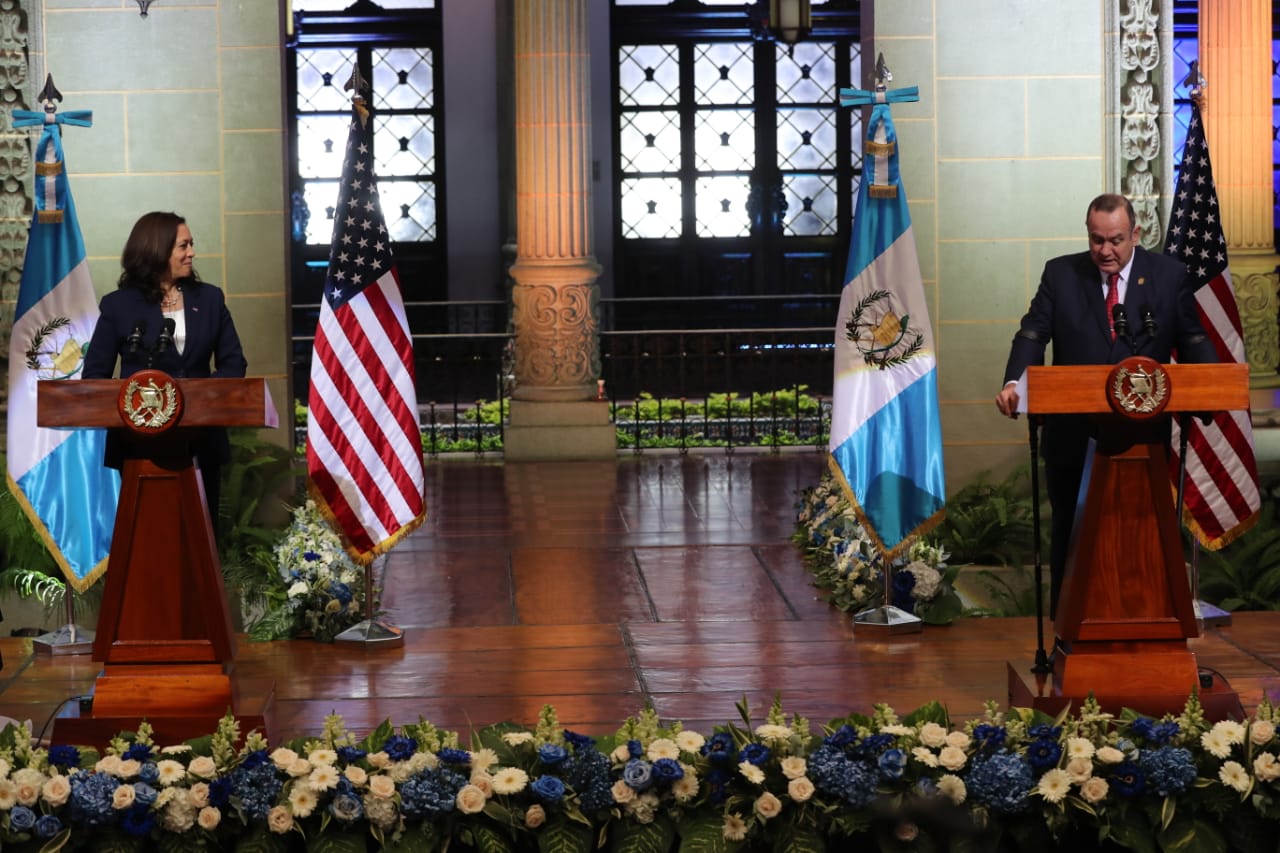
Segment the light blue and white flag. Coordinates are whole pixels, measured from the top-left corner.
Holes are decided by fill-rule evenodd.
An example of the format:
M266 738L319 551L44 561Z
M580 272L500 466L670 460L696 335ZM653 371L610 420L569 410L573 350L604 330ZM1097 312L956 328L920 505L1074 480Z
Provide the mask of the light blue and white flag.
M70 587L82 593L105 571L120 488L119 473L103 466L104 429L49 429L36 427L37 381L79 379L86 349L99 313L66 173L60 137L62 124L90 126L92 114L85 110L58 114L51 99L43 113L15 109L13 127L44 127L36 146L35 210L30 228L10 343L9 400L7 443L8 485L61 568Z
M900 175L896 133L888 103L919 100L915 87L890 91L841 90L843 106L873 104L864 150L864 172L857 202L848 264L836 326L832 424L829 445L831 467L848 494L863 526L884 555L890 559L942 519L945 495L941 432L937 390L936 354L907 202Z

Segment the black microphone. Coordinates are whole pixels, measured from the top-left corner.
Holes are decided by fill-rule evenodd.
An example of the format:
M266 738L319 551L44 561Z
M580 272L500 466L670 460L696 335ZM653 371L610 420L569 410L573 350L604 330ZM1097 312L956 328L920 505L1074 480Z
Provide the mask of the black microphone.
M176 326L176 321L170 317L165 317L162 321L162 328L156 346L156 350L157 354L161 354L167 351L173 344L173 338Z
M1124 304L1118 303L1112 307L1112 319L1114 332L1117 338L1128 339L1128 325Z
M1140 314L1142 319L1143 333L1149 336L1154 336L1158 328L1158 325L1151 308L1147 303L1140 306Z
M146 321L140 319L126 339L127 352L134 355L143 344L143 336L146 330Z

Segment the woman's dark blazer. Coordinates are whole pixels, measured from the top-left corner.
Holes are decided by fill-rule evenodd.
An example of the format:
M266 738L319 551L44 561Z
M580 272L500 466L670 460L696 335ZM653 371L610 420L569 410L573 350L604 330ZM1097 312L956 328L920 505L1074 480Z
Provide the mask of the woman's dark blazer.
M182 284L186 337L182 354L172 347L162 354L155 351L162 328L163 315L159 303L147 302L138 288L125 287L106 294L100 302L100 314L85 356L83 376L87 379L113 378L118 360L120 365L119 378L126 378L143 369L152 368L164 371L177 378L245 377L247 363L222 290L209 283L187 281ZM229 461L229 444L225 429L209 429L194 440L193 453L204 467ZM104 464L118 468L123 464L123 449L114 430L108 436ZM133 353L129 352L128 338L140 324L143 328L142 345Z

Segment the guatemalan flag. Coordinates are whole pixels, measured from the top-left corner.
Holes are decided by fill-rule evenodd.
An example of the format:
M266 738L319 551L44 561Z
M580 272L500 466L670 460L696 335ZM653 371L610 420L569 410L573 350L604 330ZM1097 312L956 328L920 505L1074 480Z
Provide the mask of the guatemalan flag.
M851 247L836 327L833 408L829 450L832 469L843 485L864 528L887 559L909 546L912 537L928 531L942 519L945 494L941 431L938 402L936 355L907 203L899 171L897 139L888 103L919 100L916 87L889 91L841 90L843 106L873 105L864 148L864 170L855 214Z
M83 592L105 571L120 487L119 472L103 467L105 429L49 429L36 427L36 387L39 380L72 380L80 378L86 348L99 312L65 169L60 135L61 125L90 126L91 112L74 111L58 114L51 96L43 113L14 110L14 128L43 126L36 148L35 209L29 233L10 342L9 403L7 426L8 485L75 591Z

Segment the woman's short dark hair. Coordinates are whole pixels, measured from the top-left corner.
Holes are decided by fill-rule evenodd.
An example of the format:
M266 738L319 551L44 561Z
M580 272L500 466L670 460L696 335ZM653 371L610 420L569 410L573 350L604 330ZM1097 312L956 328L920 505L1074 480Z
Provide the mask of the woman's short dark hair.
M134 225L122 251L121 261L122 271L118 284L119 288L133 287L142 291L149 301L159 301L161 297L160 281L168 271L174 245L177 239L178 226L187 221L174 212L152 211L139 218ZM193 270L192 279L199 280Z

